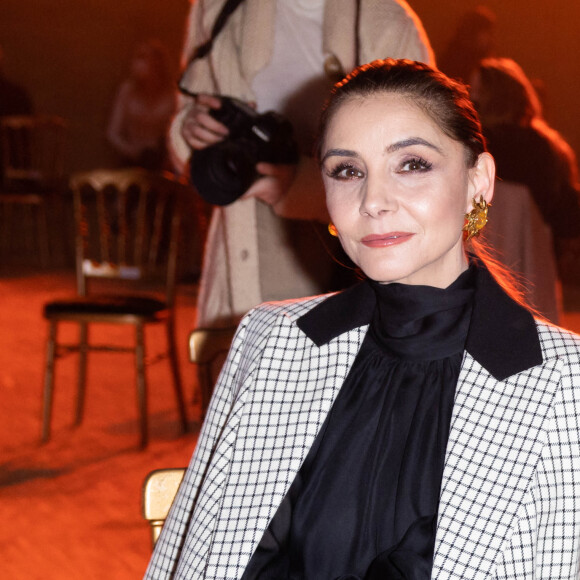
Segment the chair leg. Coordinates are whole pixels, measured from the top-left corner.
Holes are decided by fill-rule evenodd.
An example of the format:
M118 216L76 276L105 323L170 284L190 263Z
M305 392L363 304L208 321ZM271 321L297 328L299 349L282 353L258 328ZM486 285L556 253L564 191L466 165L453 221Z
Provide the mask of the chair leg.
M166 327L169 359L170 363L173 380L173 384L176 398L177 408L179 415L181 429L181 433L185 433L187 429L187 416L184 399L179 362L177 347L176 348L174 321L171 317L167 323Z
M143 449L147 446L148 440L148 427L147 423L148 419L147 410L147 393L145 371L145 351L144 330L143 323L136 323L136 339L135 356L136 364L137 386L138 411L139 415L141 437L140 442L140 448Z
M2 203L1 210L2 208L2 223L0 224L1 228L2 258L5 263L11 253L12 248L10 242L12 234L12 207L10 203Z
M50 430L52 414L53 387L54 383L54 374L57 328L57 321L50 321L49 326L49 335L47 340L43 400L42 427L42 442L47 442L50 437Z
M50 261L49 238L48 231L47 214L44 202L43 202L37 207L38 231L38 244L40 256L40 264L42 268L47 268Z
M83 419L84 414L86 389L87 371L88 343L88 323L83 322L79 324L79 349L78 372L77 395L77 401L74 425L77 426L81 424Z
M28 258L34 258L36 249L35 244L35 239L37 235L35 232L36 225L35 220L35 208L27 204L20 207L24 215L22 222L24 229L24 237L25 251Z

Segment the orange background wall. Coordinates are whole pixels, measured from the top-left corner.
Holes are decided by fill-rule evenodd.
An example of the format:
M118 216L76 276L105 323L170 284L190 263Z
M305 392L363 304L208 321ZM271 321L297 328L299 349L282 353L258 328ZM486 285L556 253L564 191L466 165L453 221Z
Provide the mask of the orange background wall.
M0 43L4 48L6 73L28 89L31 94L37 111L63 115L70 120L70 143L68 159L70 169L86 169L111 163L112 159L104 137L104 132L113 98L119 83L124 77L135 43L153 36L159 38L168 46L177 70L189 0L14 0L3 0L0 15Z
M177 68L189 0L2 0L0 23L0 40L6 55L6 73L30 90L38 112L58 113L70 119L71 137L69 163L70 169L83 169L110 163L111 159L103 134L115 90L126 70L128 60L135 43L152 35L167 43ZM566 0L490 0L482 3L493 9L499 18L498 54L516 59L530 76L542 79L547 87L547 117L564 135L576 150L580 152L580 115L576 114L580 83L580 4ZM436 51L443 49L463 11L478 4L472 0L411 0L411 4L422 19Z
M463 11L479 5L485 5L494 11L497 16L498 31L497 36L497 55L513 58L521 65L528 76L542 80L546 87L545 115L550 123L561 132L580 157L580 117L578 113L580 98L580 3L567 0L489 0L485 1L467 0L409 0L411 5L421 18L436 52L442 52L450 38Z

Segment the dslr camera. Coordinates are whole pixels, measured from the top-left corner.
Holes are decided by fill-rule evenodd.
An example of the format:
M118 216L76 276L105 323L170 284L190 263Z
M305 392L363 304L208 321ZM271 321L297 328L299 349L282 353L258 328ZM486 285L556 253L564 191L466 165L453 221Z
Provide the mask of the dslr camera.
M259 176L255 168L257 162L265 162L279 164L292 164L298 162L298 152L291 123L280 115L272 111L260 114L243 101L229 97L220 97L222 103L220 108L212 110L211 115L229 129L229 136L223 141L194 153L190 167L191 181L199 193L208 203L215 205L228 205L239 198Z

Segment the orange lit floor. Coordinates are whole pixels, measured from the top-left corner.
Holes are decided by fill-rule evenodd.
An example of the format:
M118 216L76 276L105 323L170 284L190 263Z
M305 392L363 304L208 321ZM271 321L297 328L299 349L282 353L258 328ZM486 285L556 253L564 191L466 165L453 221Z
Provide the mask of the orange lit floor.
M74 289L74 276L69 273L0 277L0 578L11 580L125 580L142 578L150 553L149 530L140 513L140 489L145 475L154 468L186 465L194 449L198 428L199 409L194 403L195 368L187 361L187 336L193 321L196 286L187 284L180 288L178 300L178 336L190 423L190 433L180 437L167 363L163 360L150 368L150 444L145 452L139 451L135 388L131 354L93 353L90 359L85 421L76 429L71 429L75 356L62 359L57 369L52 440L44 446L39 445L45 326L41 313L44 301L65 295ZM149 330L146 336L150 353L158 352L163 346L162 327ZM132 327L101 327L98 332L117 337L120 344L127 340Z
M190 432L183 437L178 434L176 413L166 364L162 362L152 367L149 384L151 396L151 442L146 451L138 451L135 392L131 355L94 353L90 369L85 422L79 428L71 429L75 358L61 360L57 376L53 439L44 446L39 445L45 325L40 312L45 301L73 290L74 279L71 273L0 277L0 579L16 580L134 580L142 577L150 554L149 530L140 513L140 490L145 474L156 468L186 465L194 448L198 429L199 408L194 403L195 368L187 362L186 342L194 314L196 285L185 285L180 288L178 303L178 328L183 374L189 406ZM568 313L563 324L580 332L580 307ZM152 329L147 336L150 350L155 353L161 344L161 329ZM123 341L125 328L101 328Z

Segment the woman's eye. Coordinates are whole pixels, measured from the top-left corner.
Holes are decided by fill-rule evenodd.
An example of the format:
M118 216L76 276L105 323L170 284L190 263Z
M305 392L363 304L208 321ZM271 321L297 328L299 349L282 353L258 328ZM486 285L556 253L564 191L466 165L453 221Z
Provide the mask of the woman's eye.
M353 179L357 179L363 177L363 173L358 169L354 166L349 164L339 164L339 165L327 171L327 175L335 179L349 180Z
M401 167L401 172L418 172L427 171L432 168L432 164L422 158L418 157L407 160L403 163Z

